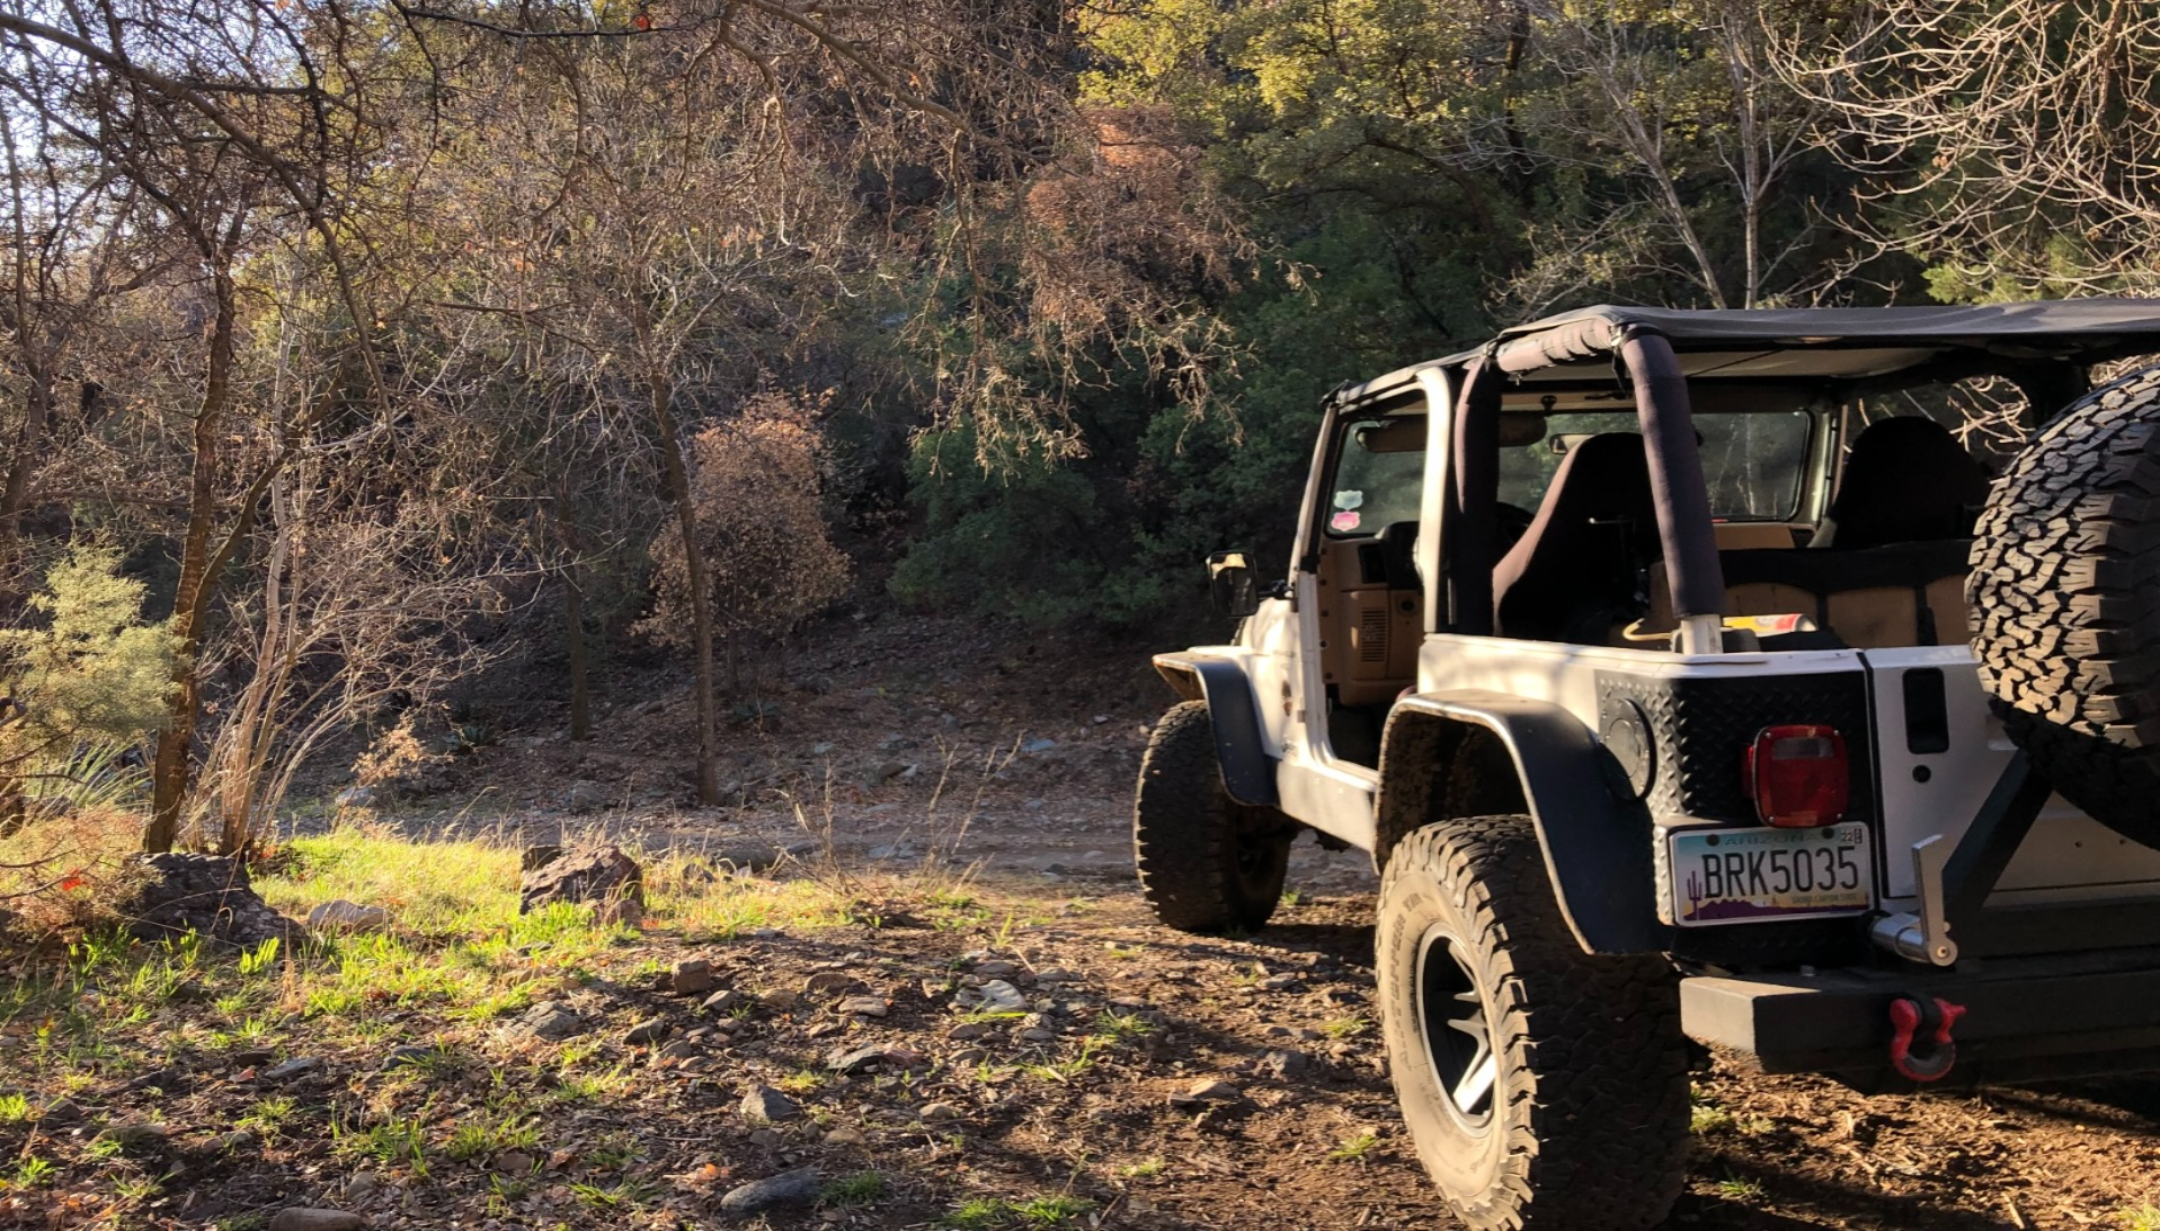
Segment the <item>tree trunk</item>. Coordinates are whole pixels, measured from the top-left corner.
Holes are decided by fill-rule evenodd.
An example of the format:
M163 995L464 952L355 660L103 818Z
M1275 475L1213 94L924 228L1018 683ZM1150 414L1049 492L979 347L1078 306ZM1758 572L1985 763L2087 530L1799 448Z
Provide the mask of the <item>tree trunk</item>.
M207 593L215 583L211 565L211 534L218 512L216 492L218 442L230 402L236 326L236 299L228 255L219 252L212 264L216 315L210 340L203 398L194 422L192 472L188 515L174 605L174 631L177 643L166 727L159 735L153 767L153 813L144 835L144 850L155 853L169 851L177 840L180 816L190 783L191 753L201 696L195 667L204 632Z
M698 735L696 787L699 804L714 805L720 800L717 766L717 699L714 676L714 641L710 591L694 507L688 483L687 465L672 411L672 383L666 372L654 367L648 377L651 404L661 448L669 494L674 504L684 555L686 581L691 594Z
M25 398L25 419L19 431L0 493L0 604L6 604L19 557L21 520L29 502L31 477L42 448L54 398L47 367L24 356L28 389Z

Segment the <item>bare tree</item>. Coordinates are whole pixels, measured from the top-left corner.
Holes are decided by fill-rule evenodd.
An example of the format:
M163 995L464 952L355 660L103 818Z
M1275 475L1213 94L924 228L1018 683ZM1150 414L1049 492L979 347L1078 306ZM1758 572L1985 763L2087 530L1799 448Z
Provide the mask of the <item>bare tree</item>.
M1810 236L1804 223L1773 252L1763 221L1800 160L1815 152L1816 102L1793 93L1776 71L1763 12L1782 6L1763 0L1703 0L1651 11L1625 3L1558 4L1529 0L1535 46L1552 68L1581 92L1537 120L1557 140L1540 144L1540 155L1565 162L1606 151L1620 155L1619 173L1641 186L1640 209L1591 222L1589 235L1559 234L1560 249L1581 248L1601 230L1622 243L1593 245L1627 264L1664 265L1660 272L1688 280L1713 307L1753 307L1800 288L1815 272L1787 265ZM1679 251L1680 259L1664 264L1650 247L1611 228L1639 229L1651 219ZM1737 211L1740 223L1736 254L1712 240L1723 210ZM1528 289L1544 273L1534 264Z
M1868 235L1883 247L1910 250L1937 261L1938 291L1956 297L2042 292L2154 291L2160 279L2160 9L2132 0L2001 0L1988 4L1921 0L1865 6L1846 36L1827 41L1791 31L1777 48L1776 62L1788 82L1823 112L1839 153L1875 184Z

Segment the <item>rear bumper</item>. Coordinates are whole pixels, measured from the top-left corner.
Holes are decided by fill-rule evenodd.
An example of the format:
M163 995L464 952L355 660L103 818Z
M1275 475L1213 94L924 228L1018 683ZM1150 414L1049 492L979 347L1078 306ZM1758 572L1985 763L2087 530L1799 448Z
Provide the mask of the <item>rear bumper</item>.
M1683 1029L1696 1040L1740 1052L1771 1073L1822 1072L1861 1082L1888 1072L1892 1028L1889 1005L1900 996L1932 996L1966 1007L1954 1030L1958 1060L1947 1080L1954 1085L2160 1070L2160 950L2077 958L2051 957L1963 963L1957 970L1822 970L1810 975L1701 976L1684 979L1681 990Z

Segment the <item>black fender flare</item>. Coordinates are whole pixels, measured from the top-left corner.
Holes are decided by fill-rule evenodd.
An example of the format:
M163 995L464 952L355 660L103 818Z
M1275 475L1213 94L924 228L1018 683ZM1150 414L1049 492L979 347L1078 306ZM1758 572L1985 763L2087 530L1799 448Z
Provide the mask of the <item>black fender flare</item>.
M1213 737L1225 789L1235 801L1251 806L1272 808L1279 807L1275 770L1277 759L1269 755L1262 735L1257 699L1248 676L1235 661L1198 655L1160 655L1154 660L1158 670L1186 698L1204 700L1208 706Z
M1418 739L1437 730L1449 739L1441 755L1450 756L1472 738L1495 742L1513 764L1522 803L1533 820L1559 908L1584 951L1597 954L1644 954L1670 951L1670 928L1658 920L1653 855L1654 828L1646 804L1614 789L1626 776L1580 720L1554 703L1483 690L1460 690L1407 697L1392 709L1382 738L1381 797L1375 810L1383 826L1376 855L1383 860L1392 844L1415 826L1470 813L1433 798L1430 783L1390 782L1391 759L1421 760L1433 750ZM1398 774L1436 774L1442 767L1430 763L1396 767ZM1399 791L1416 805L1413 815L1389 795Z

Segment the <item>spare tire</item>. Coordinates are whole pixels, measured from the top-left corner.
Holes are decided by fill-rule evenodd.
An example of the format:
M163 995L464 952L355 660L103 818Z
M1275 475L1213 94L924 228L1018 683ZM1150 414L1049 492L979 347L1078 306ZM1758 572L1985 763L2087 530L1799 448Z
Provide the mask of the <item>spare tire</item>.
M2079 399L2041 432L1994 487L1977 529L1966 598L1978 617L1974 643L1982 681L2012 738L2063 796L2096 819L2136 842L2160 848L2160 366L2126 376Z

